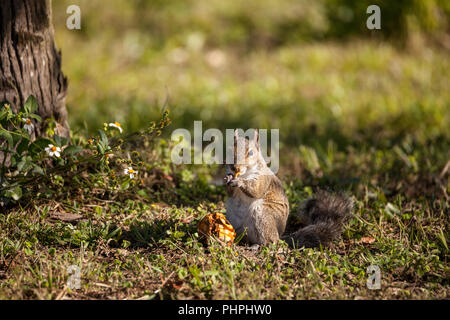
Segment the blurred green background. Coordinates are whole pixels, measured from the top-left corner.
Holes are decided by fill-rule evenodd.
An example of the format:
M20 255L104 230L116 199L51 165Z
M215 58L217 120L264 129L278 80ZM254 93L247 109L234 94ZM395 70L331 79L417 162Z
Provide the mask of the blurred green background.
M168 93L173 124L170 131L180 127L192 129L194 120L203 120L203 127L229 128L238 127L279 128L282 146L290 147L299 145L326 146L331 140L337 148L368 145L388 148L406 139L422 145L437 143L449 144L450 94L448 78L450 71L449 1L381 1L321 0L317 1L295 0L221 0L193 1L157 0L67 1L52 1L57 44L63 54L63 70L69 79L68 110L72 131L94 132L105 122L120 121L127 131L137 130L157 118ZM82 30L66 29L66 7L72 4L80 5L82 15ZM366 25L366 7L375 3L381 7L381 30L367 30Z

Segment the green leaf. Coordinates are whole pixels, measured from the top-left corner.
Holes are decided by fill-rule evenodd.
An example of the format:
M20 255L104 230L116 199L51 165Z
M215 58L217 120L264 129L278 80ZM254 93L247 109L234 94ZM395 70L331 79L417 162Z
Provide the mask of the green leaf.
M105 237L108 239L115 238L118 234L122 232L122 228L120 227L117 228L111 232Z
M31 113L27 116L30 118L33 118L37 120L38 122L42 122L42 118L38 115L33 113Z
M13 199L17 201L18 200L22 197L22 189L18 186L14 188Z
M35 173L42 175L44 175L44 173L43 169L39 166L33 163L32 162L33 170L32 172Z
M67 147L66 147L63 152L63 155L73 155L78 153L82 151L84 149L80 146L72 145Z
M101 137L100 141L106 146L109 144L108 137L107 137L105 132L102 130L97 130L99 131L100 139Z
M97 146L97 150L99 153L100 154L104 154L105 150L104 145L103 147L103 143L99 142L99 144Z
M21 159L21 160L17 165L17 170L20 172L25 172L32 167L32 163L31 160L33 160L29 157L25 157Z
M24 151L28 150L28 145L29 147L30 140L26 138L22 138L22 140L17 147L16 151L20 156Z
M129 188L130 181L131 180L127 179L123 182L122 181L121 188L123 190L125 190Z
M61 136L55 135L54 138L56 144L60 147L61 147L68 144L68 139Z
M21 140L24 136L22 134L12 131L10 131L10 133L13 139L13 146L16 146Z
M136 193L139 195L144 198L147 198L148 196L146 192L144 191L146 190L141 189Z
M19 200L22 196L22 189L18 186L14 187L16 188L6 191L5 196L9 197L15 200L15 201Z
M12 148L13 146L13 138L10 132L2 128L0 128L0 136L7 140L9 145L9 148Z
M447 241L442 229L440 229L440 231L437 235L438 239L440 240L447 250L448 251L449 247L448 249Z
M8 114L8 111L6 110L1 110L0 113L0 121L4 119ZM1 104L0 106L1 108ZM4 109L3 107L2 109Z
M44 150L49 144L53 144L53 141L49 140L51 139L44 138L40 138L35 141L29 146L29 152L34 155Z
M22 158L20 162L17 165L17 169L19 172L22 171L22 170L26 163L26 159L24 158Z
M10 160L10 167L12 167L16 166L16 165L20 158L21 157L16 154L13 154Z
M399 208L393 204L389 202L388 202L385 207L385 210L392 214L399 214L401 212Z
M109 143L108 138L103 130L98 130L100 136L100 140L97 146L97 149L100 154L104 154L109 148Z
M24 111L27 113L33 113L37 110L38 104L36 98L32 95L30 95L26 101L24 107Z

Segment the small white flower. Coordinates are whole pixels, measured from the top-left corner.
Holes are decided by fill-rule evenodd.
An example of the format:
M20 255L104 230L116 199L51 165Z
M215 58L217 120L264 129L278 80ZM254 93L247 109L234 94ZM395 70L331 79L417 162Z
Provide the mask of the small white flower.
M50 143L46 149L45 147L45 150L50 157L56 156L54 157L60 157L60 155L61 149L59 147L51 145Z
M107 124L111 127L114 127L118 129L120 132L121 134L123 130L121 127L120 123L116 122L113 123L111 123Z
M137 176L138 171L136 171L131 167L127 167L129 168L124 169L124 174L128 174L132 180L135 176L136 174Z
M34 129L34 125L30 119L26 118L22 119L23 122L25 122L25 124L23 128L27 130L27 132L31 135Z

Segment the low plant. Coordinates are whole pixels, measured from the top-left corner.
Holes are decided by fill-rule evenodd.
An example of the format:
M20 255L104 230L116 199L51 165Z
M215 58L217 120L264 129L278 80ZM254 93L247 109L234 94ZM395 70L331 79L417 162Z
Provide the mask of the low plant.
M164 111L161 119L157 122L153 120L147 128L127 135L123 133L123 129L118 122L105 123L103 128L98 130L98 134L92 138L77 137L70 140L55 133L55 123L53 119L47 119L45 134L32 140L36 122L43 122L42 118L35 113L37 109L37 100L31 95L17 113L12 110L10 103L6 101L1 104L0 119L0 159L2 164L0 170L0 207L18 202L25 197L48 197L53 195L55 190L64 185L66 180L76 184L78 175L88 168L112 179L114 186L126 189L136 184L140 167L144 164L136 160L140 156L138 152L125 153L120 151L123 145L139 137L145 137L150 140L159 135L170 124L169 111ZM122 168L122 174L116 174L117 167Z

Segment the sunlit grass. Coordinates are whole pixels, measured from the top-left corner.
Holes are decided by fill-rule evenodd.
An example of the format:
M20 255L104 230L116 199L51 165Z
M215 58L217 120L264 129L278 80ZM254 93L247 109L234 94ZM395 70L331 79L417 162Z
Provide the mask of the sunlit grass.
M86 123L91 131L105 121L119 120L129 129L138 129L159 112L158 107L168 98L173 113L174 127L191 128L194 120L202 120L206 127L228 128L233 126L279 128L282 141L300 143L313 134L324 140L338 132L336 137L352 143L362 131L366 137L382 128L385 140L409 133L423 142L441 135L448 138L449 108L448 80L449 62L446 52L426 48L414 54L396 49L386 44L382 45L370 42L354 42L342 45L327 43L284 47L272 50L256 50L243 54L230 48L212 48L190 49L188 43L176 48L164 47L159 50L142 47L138 58L127 58L126 36L108 42L96 44L96 38L90 39L79 38L68 31L60 31L60 45L65 53L63 68L71 81L68 106L72 128L76 130Z
M173 121L164 138L177 128L193 128L193 120L203 120L203 128L279 128L282 149L280 173L294 216L299 204L320 187L346 191L354 197L357 208L340 241L325 249L289 250L284 243L265 246L255 253L239 243L227 248L216 243L206 249L198 240L196 225L205 214L217 210L224 211L225 189L210 182L222 174L217 166L173 166L168 149L169 141L163 139L151 147L134 146L138 151L152 153L152 164L144 161L139 178L146 174L145 183L133 194L111 190L106 177L92 173L84 175L76 192L67 185L56 190L52 199L33 201L0 217L0 299L112 298L261 299L370 299L449 298L448 164L450 143L450 94L448 76L450 69L449 51L437 46L424 46L410 50L389 42L379 42L365 38L338 42L334 40L319 41L327 28L321 2L307 7L302 1L293 7L289 1L248 1L247 6L239 6L240 1L111 1L114 5L82 0L82 31L70 31L65 28L65 1L55 1L54 12L57 44L63 53L63 71L70 80L67 102L71 127L76 137L90 135L107 123L119 121L126 133L146 127L160 115L160 109L167 99ZM72 264L82 265L82 289L73 291L66 289L67 267ZM367 289L367 266L377 264L382 270L382 291ZM83 221L74 224L51 221L51 212L71 213L83 216ZM133 6L138 4L142 6L138 13Z

